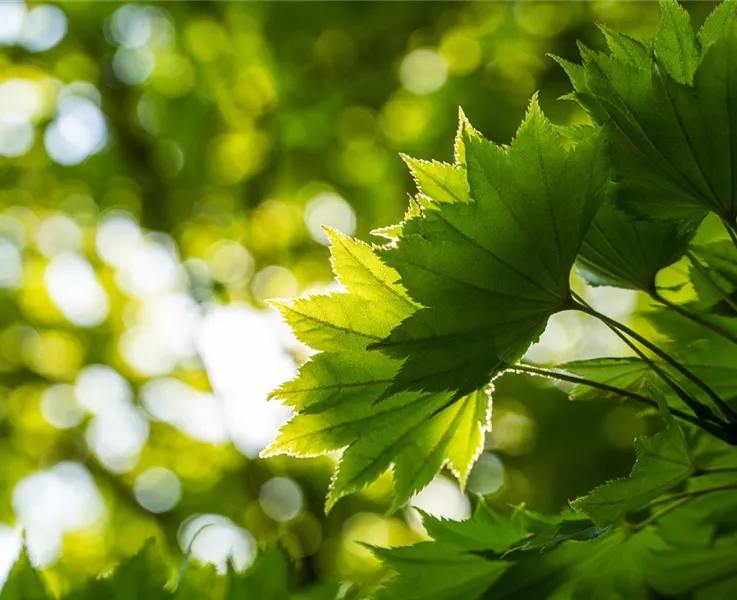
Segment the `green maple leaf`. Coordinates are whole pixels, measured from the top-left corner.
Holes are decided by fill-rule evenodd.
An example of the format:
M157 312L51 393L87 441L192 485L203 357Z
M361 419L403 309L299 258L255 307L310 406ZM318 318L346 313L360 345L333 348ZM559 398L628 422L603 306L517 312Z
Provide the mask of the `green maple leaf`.
M639 508L685 480L696 471L680 427L669 417L666 429L654 435L640 437L635 442L637 458L629 477L614 480L595 488L591 493L573 502L574 507L587 513L597 525L608 525L616 522L630 512Z
M525 552L515 566L509 569L505 573L484 597L490 599L510 599L569 598L573 600L587 600L593 598L605 598L609 600L648 600L651 596L646 583L646 573L652 554L666 546L652 530L649 528L633 534L620 529L587 541L565 541L550 551L541 553L537 551Z
M408 166L412 175L418 190L422 196L432 202L453 204L470 202L469 187L465 169L459 164L453 165L437 161L427 161L401 155Z
M591 598L610 598L614 600L648 600L652 596L646 581L649 566L655 553L666 546L652 527L633 534L625 530L616 530L587 542L568 542L581 555L570 570L570 580L560 587L564 590L570 590L572 600L587 600Z
M451 545L455 545L467 551L490 551L500 554L527 537L530 523L524 511L516 511L509 517L499 514L486 504L479 502L472 518L465 521L457 521L440 519L423 512L423 525L430 536L435 540Z
M541 334L550 315L570 307L569 273L590 222L609 188L602 136L594 134L567 151L562 148L562 139L540 110L535 98L510 148L503 148L485 140L472 131L466 134L463 143L471 202L429 202L422 215L405 222L398 243L380 250L386 263L397 270L409 295L423 307L396 326L384 341L370 345L405 363L385 394L406 390L437 392L451 391L458 397L484 386L489 380L515 362Z
M298 589L293 592L290 597L291 600L335 600L341 597L347 597L339 595L341 587L340 583L327 581L329 582L322 582Z
M301 341L316 350L332 351L365 349L368 345L386 336L396 324L413 313L416 307L397 283L398 277L394 271L382 263L369 245L357 243L335 231L327 230L327 235L331 242L332 264L338 280L348 291L322 295L317 294L304 298L271 302L283 315Z
M345 494L359 490L393 466L395 488L394 509L398 507L427 484L445 464L456 474L462 485L483 446L484 434L490 427L490 397L486 392L475 390L454 402L451 394L410 392L393 394L383 402L376 402L384 395L401 368L401 361L376 351L362 348L368 339L384 336L417 308L398 283L398 274L379 260L371 246L331 232L333 267L347 291L293 301L279 306L299 337L322 350L301 367L298 376L275 391L272 396L295 408L296 412L263 455L285 454L313 456L344 449L327 498L328 508ZM358 306L372 304L370 318L342 319ZM303 315L325 314L320 320L333 319L322 330L312 318L308 323ZM446 169L439 163L423 163L424 172ZM339 307L335 313L322 312L327 304ZM325 331L330 332L329 344L325 344ZM341 329L338 334L335 325L338 318Z
M439 542L429 542L388 550L375 548L374 552L398 575L376 594L377 600L455 600L459 598L474 600L482 595L504 572L512 564L502 561L491 561L467 552L456 546Z
M721 3L708 15L698 33L697 34L697 40L700 45L702 50L702 54L706 52L711 44L717 41L724 35L726 30L734 23L737 13L737 3L733 0L726 0Z
M642 313L655 329L669 338L670 342L664 345L670 355L700 379L707 382L714 392L732 407L737 407L737 366L734 342L668 309L660 308ZM680 374L671 371L671 376L682 387L694 395L700 394L699 388ZM724 329L736 332L734 319L726 318L718 320ZM670 405L676 397L670 388L661 387ZM692 302L689 307L693 313L704 307ZM716 315L708 314L709 319L716 320Z
M446 521L423 513L423 522L428 532L436 541L417 544L412 546L389 549L373 548L373 550L397 575L376 595L380 600L399 599L447 599L466 598L472 600L481 596L513 563L496 559L491 561L481 555L479 551L502 552L528 535L527 524L522 511L506 518L480 502L472 519L462 522Z
M428 483L444 464L449 463L463 484L483 445L485 431L489 429L490 396L481 390L451 403L449 394L422 394L414 392L396 394L378 405L376 401L398 370L400 363L375 352L318 354L302 367L297 378L275 392L273 396L304 407L282 429L276 439L264 452L266 456L284 453L301 456L314 456L345 447L327 499L328 508L343 495L361 489L394 464L395 509Z
M656 293L656 275L662 269L674 263L684 255L696 229L679 223L635 220L624 213L611 203L605 203L598 211L581 247L577 262L580 274L589 285L603 285Z
M660 63L672 78L682 84L691 84L695 73L700 63L700 52L694 31L691 25L689 16L685 9L676 2L672 1L660 1L661 11L661 20L657 35L654 42L654 49Z
M608 530L596 526L581 514L571 513L556 517L545 517L519 509L507 518L480 504L474 516L468 521L455 523L424 516L425 527L436 541L403 548L374 550L396 574L377 597L383 600L398 600L404 598L468 598L503 599L571 598L578 600L601 598L624 600L650 598L645 577L652 556L667 547L651 527L635 533L623 529Z
M737 137L730 133L737 129L737 114L732 109L737 88L737 25L734 21L735 6L732 2L712 16L695 37L687 13L673 0L661 1L663 17L654 45L654 53L644 45L623 35L605 31L611 55L599 54L582 46L583 68L560 60L574 84L575 96L597 121L605 126L612 158L620 178L620 202L632 213L649 218L699 220L712 210L732 228L737 216L737 197L733 180L737 175Z
M424 208L433 203L470 203L469 188L464 164L465 158L465 146L463 140L463 136L468 134L477 135L468 122L464 114L460 110L459 128L455 143L456 164L450 164L438 161L430 161L413 158L406 155L401 156L409 168L418 191L417 195L413 197L403 221L398 224L372 231L373 234L395 241L401 236L404 223L416 217L420 217Z
M51 600L53 597L49 592L40 573L33 568L24 549L22 549L20 554L10 571L3 587L0 593L0 600Z

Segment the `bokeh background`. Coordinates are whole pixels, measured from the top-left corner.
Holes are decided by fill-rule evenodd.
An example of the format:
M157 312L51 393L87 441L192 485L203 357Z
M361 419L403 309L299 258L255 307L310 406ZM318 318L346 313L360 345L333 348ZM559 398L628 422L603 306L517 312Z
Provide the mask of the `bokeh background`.
M604 45L595 20L642 38L655 33L659 16L656 2L308 2L27 3L2 1L0 13L0 582L17 554L22 530L32 559L60 589L105 570L153 536L173 562L191 545L194 559L224 568L228 557L245 569L265 544L278 539L295 559L300 580L370 581L380 575L379 565L359 542L386 545L410 543L424 536L415 510L386 515L392 486L389 474L324 515L323 502L335 458L261 460L258 455L290 413L266 398L269 391L291 377L308 354L264 301L332 287L324 224L369 241L371 230L400 220L413 186L398 153L450 161L459 104L477 129L496 142L508 142L536 89L550 118L564 125L585 119L573 103L559 100L571 87L548 53L578 60L577 38L598 49ZM521 503L540 511L557 511L591 487L631 468L633 437L645 430L633 407L612 400L573 404L551 384L508 376L497 383L492 432L464 495L449 474L441 474L411 502L437 515L465 519L478 495L502 509ZM543 362L624 352L606 332L577 315L557 316L529 357ZM633 294L604 289L589 293L589 299L612 316L627 318L643 301ZM698 23L714 5L701 1L687 6Z

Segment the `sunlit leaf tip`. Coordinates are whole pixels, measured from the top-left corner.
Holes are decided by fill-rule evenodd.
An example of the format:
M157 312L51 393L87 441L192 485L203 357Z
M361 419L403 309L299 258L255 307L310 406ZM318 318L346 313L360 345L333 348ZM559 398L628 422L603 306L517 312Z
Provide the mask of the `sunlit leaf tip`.
M409 168L419 193L430 202L445 203L465 203L470 201L465 170L457 164L453 165L437 161L431 161L413 158L403 154L402 158Z
M464 136L475 137L482 137L480 133L472 126L462 107L458 106L458 125L454 143L454 163L459 166L465 166L466 156L464 140Z

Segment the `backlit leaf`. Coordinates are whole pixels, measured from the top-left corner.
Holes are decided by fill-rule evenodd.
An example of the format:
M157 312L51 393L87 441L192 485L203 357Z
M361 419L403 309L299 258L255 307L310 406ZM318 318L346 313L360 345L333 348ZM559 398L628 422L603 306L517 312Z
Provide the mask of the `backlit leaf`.
M314 456L337 450L343 450L327 499L328 508L344 495L361 489L392 466L395 486L394 509L399 507L427 484L445 464L452 468L463 485L474 462L483 448L484 434L490 427L490 397L485 391L474 391L454 402L450 393L403 392L379 402L400 370L402 362L374 350L361 349L362 342L326 346L317 330L307 329L308 337L325 351L315 355L301 367L297 377L271 394L298 410L263 454L267 456L284 453L299 456ZM395 271L380 262L370 246L331 232L333 265L348 292L319 297L319 301L351 306L351 302L374 303L378 306L367 319L347 324L343 333L352 336L357 331L378 331L377 327L394 326L415 309L415 304L404 294ZM302 301L309 306L313 298Z
M656 290L656 275L662 269L674 263L684 255L695 232L695 228L671 222L666 222L634 220L610 203L605 203L598 211L582 245L577 261L581 275L590 285L605 285L642 291L650 293Z
M731 59L737 49L737 28L724 13L715 17L699 37L707 46L702 53L685 12L676 1L661 2L663 16L655 46L655 55L645 62L639 54L636 61L624 55L619 45L610 43L612 55L599 54L583 47L583 77L580 71L569 69L577 98L596 120L606 126L612 158L620 177L619 200L632 213L649 218L699 220L710 210L732 225L737 215L737 200L732 180L737 170L737 138L730 133L735 130L737 115L731 108L737 88L737 63Z
M422 216L406 222L397 245L381 250L382 258L399 272L410 296L424 307L402 322L383 342L371 345L405 362L387 394L400 390L451 391L458 397L484 386L492 378L518 359L541 333L549 316L570 306L569 272L589 224L608 189L602 137L594 135L567 151L562 148L560 138L533 100L526 118L511 146L507 150L475 136L466 137L465 150L472 203L429 205Z

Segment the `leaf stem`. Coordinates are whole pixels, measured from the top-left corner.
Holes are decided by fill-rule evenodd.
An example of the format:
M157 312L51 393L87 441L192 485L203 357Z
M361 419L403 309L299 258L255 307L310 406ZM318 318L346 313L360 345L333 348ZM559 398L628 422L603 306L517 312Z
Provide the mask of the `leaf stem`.
M727 473L733 473L737 472L737 467L719 467L715 468L700 469L697 472L693 474L693 477L707 476L709 475Z
M723 301L727 304L737 313L737 304L712 278L707 267L691 252L687 252L687 256L696 270L711 284Z
M607 323L607 326L629 347L639 356L641 360L669 386L699 418L705 421L712 421L724 425L714 414L711 409L700 402L679 385L670 375L648 356L631 340L622 332L618 329Z
M722 219L722 222L735 248L737 248L737 227L728 220L726 219Z
M650 294L653 299L693 322L703 326L727 340L733 343L737 344L737 336L728 330L696 313L692 312L685 308L666 299L655 290Z
M695 490L688 490L657 499L648 504L647 508L651 508L675 500L690 499L713 492L717 492L732 489L737 489L737 481L732 481L712 486Z
M737 424L737 413L718 396L711 387L664 351L635 331L623 324L600 313L587 304L578 295L574 295L574 299L579 303L576 308L602 321L613 330L618 330L630 337L652 352L702 390L720 410L725 418L732 424ZM650 361L651 365L655 364Z
M631 529L638 531L643 529L677 508L690 501L693 498L689 497L687 498L681 498L672 504L652 513L644 520L638 523L630 525Z
M711 409L700 402L689 393L673 379L670 375L648 356L633 342L620 331L614 328L611 328L613 332L639 356L648 366L655 373L683 400L685 404L691 408L698 417L707 421L711 421L723 425L723 423L716 417Z
M512 372L527 373L576 384L584 385L621 396L650 406L654 408L658 408L657 402L651 398L632 391L582 377L555 370L538 367L526 364L518 363L508 370ZM672 415L706 431L728 443L732 443L720 428L715 425L680 410L671 408L670 411Z
M631 525L632 529L640 530L656 521L672 511L700 496L715 492L724 491L737 488L737 481L733 481L727 483L700 489L681 492L655 500L647 505L644 509L651 509L662 504L673 501L673 503L661 509L654 512L647 518L637 524Z

